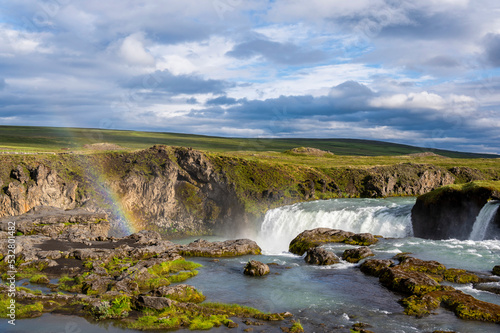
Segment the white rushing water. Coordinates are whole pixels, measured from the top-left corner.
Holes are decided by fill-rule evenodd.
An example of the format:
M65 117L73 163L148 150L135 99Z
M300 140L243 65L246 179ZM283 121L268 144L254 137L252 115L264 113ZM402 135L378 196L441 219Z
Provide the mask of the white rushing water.
M470 240L474 240L479 241L485 239L486 233L489 225L493 219L497 211L500 206L500 202L492 200L487 203L481 210L473 226L473 229L469 237Z
M366 232L387 237L393 237L400 238L412 236L411 210L415 202L415 198L392 198L390 199L338 199L301 203L270 210L266 213L257 238L258 243L266 253L279 253L288 250L288 245L293 238L305 230L323 227L355 232Z

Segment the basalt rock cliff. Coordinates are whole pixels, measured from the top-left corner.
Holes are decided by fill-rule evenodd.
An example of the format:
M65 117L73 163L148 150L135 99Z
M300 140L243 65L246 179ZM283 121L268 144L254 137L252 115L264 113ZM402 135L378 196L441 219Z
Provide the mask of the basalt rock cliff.
M412 222L414 234L417 237L432 239L468 239L472 231L474 223L481 210L488 201L492 199L500 200L500 182L496 181L486 182L479 181L465 184L446 186L435 190L418 197L415 205L412 210ZM491 224L500 228L500 211L498 211Z
M222 229L228 231L247 226L264 215L268 209L302 201L343 197L381 197L397 195L418 195L455 181L454 173L433 165L408 163L370 168L339 168L319 169L254 161L226 154L205 153L187 148L163 146L155 146L149 149L133 152L103 152L82 155L70 154L19 156L0 156L0 217L20 215L37 206L51 206L63 209L85 208L92 211L107 214L112 225L112 231L118 234L130 232L119 221L126 219L134 222L136 229L151 229L172 235L205 234Z

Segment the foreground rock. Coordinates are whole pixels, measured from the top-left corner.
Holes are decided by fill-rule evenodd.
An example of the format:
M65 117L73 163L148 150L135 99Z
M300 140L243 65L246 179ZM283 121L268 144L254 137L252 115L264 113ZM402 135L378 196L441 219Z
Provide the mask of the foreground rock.
M321 265L330 265L335 264L340 262L340 260L333 252L325 250L326 249L320 248L312 248L307 251L307 256L306 254L305 260L308 264Z
M313 248L326 243L344 243L348 244L366 246L374 244L379 241L376 237L368 233L363 233L357 234L350 232L335 229L323 228L315 228L317 229L307 230L301 233L292 240L289 246L289 252L299 255L303 255L308 249Z
M342 256L342 259L347 261L351 263L357 263L361 260L368 257L373 256L374 256L373 252L367 247L363 246L365 247L361 247L353 249L349 249L345 250Z
M246 264L244 271L244 274L250 276L262 276L266 275L270 273L270 270L268 265L258 261L252 260Z
M179 247L179 254L184 256L199 257L221 257L245 255L257 255L261 254L261 248L254 241L247 239L231 240L220 242L210 242L200 239L187 245Z
M412 224L415 237L431 239L449 239L451 238L464 240L469 238L476 218L483 207L491 199L495 199L500 200L500 181L490 181L488 182L478 181L465 184L453 185L443 187L422 195L418 197L415 205L412 209ZM500 229L500 209L495 216L493 224ZM492 237L496 235L489 233Z
M80 228L85 228L89 223L84 217L94 217L86 213L72 214L63 211L60 215L46 215L43 224L36 218L29 220L31 213L19 218L20 226L34 234L16 236L16 245L20 253L16 267L17 279L28 279L33 284L42 284L58 294L45 294L25 288L17 288L15 292L17 318L36 317L48 312L86 316L98 320L116 319L121 327L137 330L209 329L218 326L237 327L230 318L252 318L265 325L266 321L285 320L286 314L267 314L251 308L218 303L202 303L206 298L200 291L189 285L179 283L197 275L200 264L184 260L178 252L189 250L207 256L212 253L217 256L261 252L254 242L243 240L216 242L197 241L187 246L180 246L164 239L155 231L144 231L125 237L94 241L74 241L70 233L63 232L55 235L39 228L40 224L55 225L60 224L58 216ZM8 261L0 254L0 273L10 277ZM254 270L254 275L262 275L269 272L267 265L259 263ZM88 239L100 238L102 230L90 228L87 235ZM0 303L8 302L6 285L0 285ZM56 279L56 284L46 284ZM168 311L168 321L164 315ZM0 241L6 243L7 238Z
M401 264L395 266L393 261L386 260L368 259L359 268L366 274L376 276L383 285L389 289L408 296L400 301L405 308L405 314L421 317L429 314L440 306L444 307L454 312L459 318L500 323L500 306L478 300L449 286L443 286L439 282L444 280L461 283L479 282L478 276L460 269L448 269L443 265L435 261L426 261L414 258L407 255L397 256Z

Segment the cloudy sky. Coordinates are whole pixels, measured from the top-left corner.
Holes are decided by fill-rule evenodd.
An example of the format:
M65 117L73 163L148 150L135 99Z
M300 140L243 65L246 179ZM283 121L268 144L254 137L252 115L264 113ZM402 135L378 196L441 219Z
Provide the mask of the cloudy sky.
M426 0L412 1L390 0L273 0L160 0L156 1L106 0L0 0L0 125L64 126L161 131L243 137L300 137L372 139L463 151L500 153L500 3L496 0Z

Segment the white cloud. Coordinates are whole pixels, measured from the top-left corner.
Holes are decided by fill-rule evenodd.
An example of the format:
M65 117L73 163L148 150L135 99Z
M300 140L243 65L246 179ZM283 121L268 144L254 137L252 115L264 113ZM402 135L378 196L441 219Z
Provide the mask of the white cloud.
M120 56L130 65L149 66L155 65L155 59L151 54L144 46L144 37L143 33L135 33L130 35L123 40L120 47L119 52Z
M11 29L4 25L0 25L0 55L7 56L23 55L37 52L42 53L49 53L52 51L47 47L42 45L44 38L48 36L48 33L34 33L20 31Z
M440 96L436 94L425 91L420 93L398 94L390 96L377 97L371 100L370 105L374 107L380 108L399 109L429 109L440 110L444 108L446 104L445 100Z

